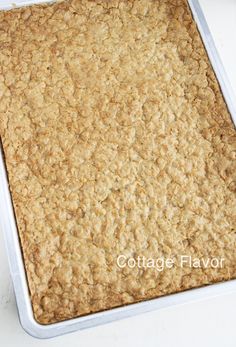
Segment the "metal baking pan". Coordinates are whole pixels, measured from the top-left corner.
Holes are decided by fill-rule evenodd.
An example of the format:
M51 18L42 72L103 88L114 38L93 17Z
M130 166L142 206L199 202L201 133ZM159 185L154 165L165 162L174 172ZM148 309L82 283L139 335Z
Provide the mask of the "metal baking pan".
M236 291L236 280L232 280L227 282L216 284L171 295L109 310L49 325L41 325L34 319L24 266L12 203L4 160L3 151L0 151L0 218L1 228L4 234L10 268L19 315L20 322L25 331L31 335L38 338L48 338L114 321L119 319L154 310L207 298L231 292ZM236 126L236 100L219 57L208 26L198 0L188 0L194 18L197 24L200 33L221 88L223 94L234 123ZM21 6L44 2L40 0L18 0L15 5ZM8 0L1 0L0 9L8 9L12 8L12 2ZM52 1L43 1L47 3Z

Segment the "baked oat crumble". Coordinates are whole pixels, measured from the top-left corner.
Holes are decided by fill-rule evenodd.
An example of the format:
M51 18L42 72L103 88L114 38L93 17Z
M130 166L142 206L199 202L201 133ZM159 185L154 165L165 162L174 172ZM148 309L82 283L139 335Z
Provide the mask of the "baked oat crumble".
M236 162L235 158L236 140L235 130L211 66L185 0L69 0L61 3L28 7L0 13L0 128L11 190L20 236L35 318L40 323L47 324L216 282L236 278ZM176 257L181 254L197 257L225 257L224 268L183 268L176 266L159 273L155 269L123 268L117 267L117 257L121 254L130 257Z

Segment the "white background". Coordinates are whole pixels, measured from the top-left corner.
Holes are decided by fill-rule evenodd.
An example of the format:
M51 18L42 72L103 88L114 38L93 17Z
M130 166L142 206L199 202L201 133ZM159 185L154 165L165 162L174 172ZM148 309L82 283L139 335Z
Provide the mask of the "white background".
M106 325L48 340L38 340L31 337L22 330L18 320L16 307L11 284L8 266L5 252L2 233L0 233L0 346L5 347L15 346L20 347L57 347L66 346L99 347L103 346L122 347L130 346L187 347L236 347L236 293L206 300L145 314ZM236 0L200 0L218 49L236 95ZM6 0L0 0L0 5L7 2Z

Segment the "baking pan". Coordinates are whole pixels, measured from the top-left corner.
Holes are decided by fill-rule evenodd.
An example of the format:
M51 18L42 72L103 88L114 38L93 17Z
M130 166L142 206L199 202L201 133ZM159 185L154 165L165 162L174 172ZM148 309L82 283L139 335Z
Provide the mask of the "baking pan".
M227 282L211 285L201 288L190 290L176 294L172 294L167 296L109 310L49 325L41 325L34 319L24 266L14 212L8 184L7 172L5 167L3 151L1 149L0 154L0 218L1 228L4 234L12 279L16 298L20 321L25 331L31 335L38 338L48 338L83 329L106 323L141 313L198 300L231 292L236 291L236 280L232 280ZM215 46L207 24L198 0L189 0L189 4L214 70L219 83L234 124L236 125L236 101ZM19 0L16 6L22 6L43 2L38 0L27 0L23 1ZM8 9L12 8L8 1L3 1L0 5L1 9Z
M7 10L9 10L13 8L26 6L36 4L55 2L55 0L14 0L1 0L0 3L0 9Z

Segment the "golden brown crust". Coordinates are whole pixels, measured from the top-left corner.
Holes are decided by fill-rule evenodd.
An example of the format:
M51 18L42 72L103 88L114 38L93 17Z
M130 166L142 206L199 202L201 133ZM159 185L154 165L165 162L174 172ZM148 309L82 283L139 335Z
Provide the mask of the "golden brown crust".
M236 188L235 131L215 77L185 0L104 0L72 0L49 6L36 6L0 13L0 127L13 199L21 240L35 317L39 323L46 324L211 283L236 278L235 232ZM116 263L119 254L130 256L165 257L187 254L198 257L222 256L227 260L223 269L195 269L175 267L159 273L154 269L119 269Z

